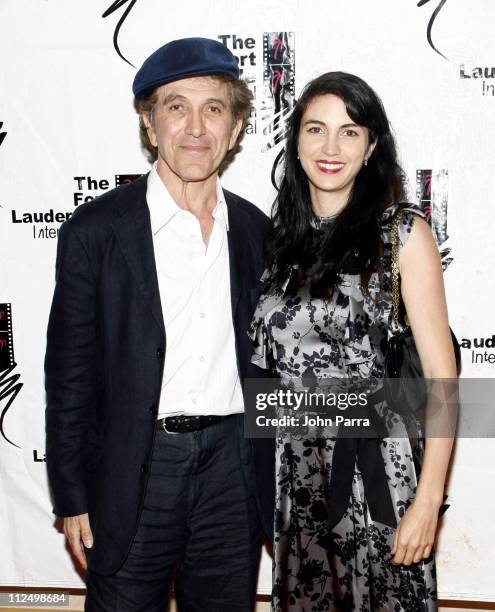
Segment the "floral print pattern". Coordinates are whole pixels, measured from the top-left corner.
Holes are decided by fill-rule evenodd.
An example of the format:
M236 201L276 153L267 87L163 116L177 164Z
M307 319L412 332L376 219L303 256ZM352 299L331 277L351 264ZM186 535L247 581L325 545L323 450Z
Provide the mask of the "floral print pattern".
M272 612L373 611L417 612L436 610L436 574L433 553L429 558L410 566L396 566L390 562L395 529L380 523L371 516L362 476L356 463L348 506L340 521L330 529L328 522L328 509L333 500L328 497L335 437L316 430L302 434L279 427L276 443L277 498L276 502L272 605ZM303 386L313 386L325 378L357 378L380 381L384 374L385 351L391 330L391 222L400 205L393 205L382 216L383 276L373 273L366 292L362 291L359 275L343 274L330 299L312 298L305 287L292 296L287 291L290 275L282 286L274 287L269 270L263 274L261 295L249 332L254 344L253 362L271 371L283 380L299 379ZM396 426L405 428L403 437L380 439L380 448L391 498L397 521L401 518L414 497L424 449L420 439L409 440L407 424L384 404L378 409L382 418L397 420ZM399 230L399 248L404 245L411 230L415 214L423 216L419 208L407 204ZM325 224L316 222L315 231L325 233Z

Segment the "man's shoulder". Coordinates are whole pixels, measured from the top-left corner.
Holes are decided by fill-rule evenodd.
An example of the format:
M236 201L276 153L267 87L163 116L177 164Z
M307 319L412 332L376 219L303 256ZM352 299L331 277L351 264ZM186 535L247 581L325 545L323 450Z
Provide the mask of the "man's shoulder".
M267 228L270 222L268 217L261 209L251 202L240 196L224 188L223 191L224 191L227 203L232 205L235 210L239 210L242 214L247 216L256 225L263 229Z
M77 207L72 215L64 224L75 230L79 230L83 231L88 229L103 228L108 226L115 221L116 217L123 213L131 203L140 197L144 197L146 193L147 175L143 175L131 183L119 186L97 197L93 200L80 205Z

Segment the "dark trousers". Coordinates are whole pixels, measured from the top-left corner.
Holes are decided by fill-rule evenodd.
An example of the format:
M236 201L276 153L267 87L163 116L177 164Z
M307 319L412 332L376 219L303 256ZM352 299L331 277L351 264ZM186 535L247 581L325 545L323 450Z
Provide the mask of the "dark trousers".
M162 612L167 610L167 598L173 582L178 608L182 612L250 612L254 609L261 531L254 494L254 477L250 441L243 437L243 415L237 415L201 431L185 434L169 434L163 431L157 432L144 504L136 535L125 563L113 576L105 577L91 571L90 556L87 577L86 612Z

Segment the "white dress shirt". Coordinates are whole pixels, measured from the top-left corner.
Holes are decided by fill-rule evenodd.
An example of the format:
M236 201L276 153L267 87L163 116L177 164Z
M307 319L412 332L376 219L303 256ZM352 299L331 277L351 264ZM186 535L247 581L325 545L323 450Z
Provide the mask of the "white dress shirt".
M230 289L230 272L227 234L228 230L228 211L220 181L217 179L217 204L212 214L214 220L208 246L204 244L199 221L193 214L178 207L159 176L154 164L148 178L147 201L150 212L154 251L166 334L166 348L163 381L158 413L158 419L173 414L198 415L222 415L243 412L244 406L237 366Z

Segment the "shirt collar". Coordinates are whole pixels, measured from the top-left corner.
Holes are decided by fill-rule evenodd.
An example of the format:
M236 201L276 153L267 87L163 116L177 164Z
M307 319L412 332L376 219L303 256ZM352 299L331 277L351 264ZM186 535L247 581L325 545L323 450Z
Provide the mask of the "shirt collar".
M182 209L178 207L165 185L158 174L155 161L153 165L148 178L146 197L150 213L152 233L156 235L175 215L179 213ZM229 228L228 219L228 210L223 190L219 178L217 178L216 187L217 205L212 212L214 219L225 225L227 232Z

